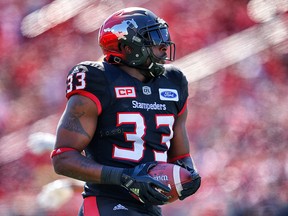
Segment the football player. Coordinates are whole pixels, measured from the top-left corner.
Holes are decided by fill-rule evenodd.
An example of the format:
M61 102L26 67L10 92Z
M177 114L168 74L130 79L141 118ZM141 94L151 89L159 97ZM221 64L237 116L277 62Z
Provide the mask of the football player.
M56 143L51 156L56 173L86 182L83 194L84 201L78 216L107 215L161 215L161 210L159 206L167 203L168 197L164 195L163 191L169 192L170 188L149 176L147 172L159 162L168 162L175 163L189 170L193 180L185 184L181 195L178 199L182 200L196 192L200 186L201 179L195 168L190 154L188 138L185 127L187 112L188 84L186 78L180 70L164 62L174 60L175 52L175 44L171 41L167 23L152 12L143 8L134 7L123 9L113 14L105 20L99 31L99 44L103 51L104 57L104 62L83 62L72 68L67 77L67 85L66 96L68 100L66 108L58 124L56 138Z

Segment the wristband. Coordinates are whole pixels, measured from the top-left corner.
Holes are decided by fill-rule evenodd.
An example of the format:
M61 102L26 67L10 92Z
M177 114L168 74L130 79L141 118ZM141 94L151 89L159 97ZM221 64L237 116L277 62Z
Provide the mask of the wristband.
M57 148L52 151L50 155L50 158L52 158L57 155L61 154L68 151L78 151L76 149L67 147L62 147L64 148Z
M102 184L106 184L121 185L121 180L122 174L124 169L123 168L119 168L107 166L103 166L101 173L101 182Z

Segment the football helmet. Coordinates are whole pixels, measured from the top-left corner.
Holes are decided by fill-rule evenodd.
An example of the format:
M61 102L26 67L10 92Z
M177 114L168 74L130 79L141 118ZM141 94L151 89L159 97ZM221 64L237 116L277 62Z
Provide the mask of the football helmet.
M161 75L164 71L164 67L161 60L173 61L175 58L175 44L171 41L167 23L162 19L158 17L151 11L140 7L130 7L117 11L105 20L99 31L98 43L102 49L104 55L104 59L108 62L114 64L124 64L136 68L141 69L140 71L147 77L155 77ZM152 50L152 46L165 46L165 50L167 48L168 55L162 58L155 56ZM131 51L127 53L121 50L126 46L130 46Z

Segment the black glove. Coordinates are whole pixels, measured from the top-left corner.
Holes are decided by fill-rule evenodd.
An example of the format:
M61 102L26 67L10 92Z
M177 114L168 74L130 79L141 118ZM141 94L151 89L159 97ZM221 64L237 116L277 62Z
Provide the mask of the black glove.
M165 185L154 179L146 172L157 164L157 162L149 162L151 163L140 164L134 168L124 169L103 166L101 177L101 182L107 184L113 184L120 185L127 189L131 194L139 198L140 201L146 204L151 205L163 205L168 201L168 197L158 191L161 190L168 193L171 189Z
M181 192L181 196L178 198L181 200L183 200L189 196L193 195L200 187L201 183L201 178L198 173L194 171L194 172L191 173L192 177L192 181L188 182L184 184L183 185L183 190Z
M194 168L194 166L191 158L189 157L187 157L180 160L178 160L174 163L186 169L191 173L192 179L191 181L186 183L181 186L183 186L183 190L181 192L181 196L179 196L179 199L182 200L192 195L200 188L201 182L201 178L200 176Z

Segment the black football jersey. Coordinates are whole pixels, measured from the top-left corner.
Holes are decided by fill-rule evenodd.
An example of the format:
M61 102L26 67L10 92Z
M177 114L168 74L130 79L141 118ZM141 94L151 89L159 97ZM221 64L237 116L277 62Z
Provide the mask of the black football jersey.
M173 126L177 117L185 107L188 96L188 85L187 80L181 71L171 65L165 65L165 70L164 74L149 81L144 83L126 73L116 66L103 62L82 62L74 67L69 73L67 79L67 99L75 94L81 94L93 100L98 109L99 116L96 131L90 143L85 150L86 156L99 163L105 165L117 167L133 167L140 163L152 161L167 161L167 152L170 146L170 141L173 136ZM84 195L93 195L118 194L123 198L123 189L102 185L91 184L87 183L85 187L85 191Z

